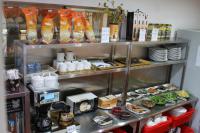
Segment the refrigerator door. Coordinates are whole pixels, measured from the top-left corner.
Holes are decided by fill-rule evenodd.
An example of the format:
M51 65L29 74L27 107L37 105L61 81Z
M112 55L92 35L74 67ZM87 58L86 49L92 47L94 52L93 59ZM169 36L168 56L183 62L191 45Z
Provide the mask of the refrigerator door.
M187 90L197 97L200 98L200 30L181 30L177 32L177 37L183 38L189 40L190 40L189 47L189 52L186 69L185 73L185 77L184 81L183 88ZM197 112L193 122L192 125L195 131L195 133L200 133L200 103L199 101L196 107Z

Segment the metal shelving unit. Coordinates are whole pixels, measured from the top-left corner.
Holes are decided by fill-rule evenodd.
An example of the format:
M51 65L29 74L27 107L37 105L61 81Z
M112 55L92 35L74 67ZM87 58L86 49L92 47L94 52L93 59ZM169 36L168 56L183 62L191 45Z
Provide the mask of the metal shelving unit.
M121 56L121 58L126 58L126 62L125 67L121 68L116 68L104 70L97 70L77 72L68 73L64 75L59 75L59 80L64 80L74 78L78 78L87 76L91 76L107 74L110 75L108 84L109 84L108 92L111 93L112 84L113 80L113 74L119 72L124 72L125 76L124 81L122 98L123 102L122 102L124 106L126 102L126 101L129 83L129 80L131 71L138 70L153 68L158 67L171 66L170 68L169 75L168 75L170 80L171 67L174 65L183 65L184 68L182 76L182 83L184 79L184 75L185 65L187 62L187 56L189 47L188 46L188 41L180 39L176 39L174 40L167 41L147 42L124 42L126 41L118 42L113 42L104 44L98 43L83 43L61 44L57 44L45 45L41 44L31 45L27 45L26 42L19 41L15 41L16 47L20 47L22 56L20 57L23 57L23 73L25 79L26 75L26 71L27 59L28 50L39 49L54 49L75 48L79 49L77 48L89 47L96 48L97 46L106 47L110 47L110 56L106 58L109 58L113 62L116 57L116 48L117 46L121 46L126 49L126 56ZM165 112L174 108L178 106L181 106L187 104L196 102L197 99L193 97L193 98L186 102L181 103L173 106L160 108L153 111L152 113L145 116L135 116L134 114L130 120L122 121L118 119L109 112L110 111L100 110L100 109L95 112L93 112L85 114L78 116L75 118L81 125L81 132L85 133L86 132L100 132L107 131L111 129L123 126L129 124L131 124L134 129L136 128L138 122L142 121L143 119L151 117L163 112ZM151 47L160 46L172 45L173 44L180 44L185 46L186 47L185 58L181 60L176 61L156 62L151 62L151 64L147 65L131 67L131 60L132 56L131 54L133 51L135 47L142 47L147 48ZM114 119L114 122L112 126L108 127L100 127L93 122L92 119L96 114L106 114L110 116ZM120 58L119 54L116 58ZM26 81L26 79L23 80Z

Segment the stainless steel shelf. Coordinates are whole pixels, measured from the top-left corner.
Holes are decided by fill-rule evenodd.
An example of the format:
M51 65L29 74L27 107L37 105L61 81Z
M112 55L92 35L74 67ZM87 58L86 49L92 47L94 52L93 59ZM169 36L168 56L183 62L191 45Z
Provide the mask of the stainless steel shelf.
M131 123L135 123L139 121L138 117L136 117L133 113L130 119L125 121L119 119L115 117L111 114L110 115L109 111L98 109L98 110L94 112L86 113L82 115L75 117L75 120L80 123L81 126L80 131L82 133L90 133L103 132L111 130ZM93 120L94 117L98 115L108 115L112 117L113 119L113 123L112 125L104 126L102 127L95 123Z
M91 42L92 43L87 42L81 43L73 43L63 44L55 43L47 45L43 44L40 44L28 45L27 42L23 41L16 40L15 42L22 47L23 46L27 49L36 49L45 48L54 49L61 48L78 47L90 47L103 46L120 45L128 45L132 44L134 46L146 47L150 47L162 45L173 44L181 44L188 43L188 41L186 40L180 39L176 39L178 40L171 40L155 41L147 41L143 42L133 41L134 42L126 41L111 42L107 43Z
M188 43L188 40L180 39L171 39L173 40L169 40L157 41L148 41L142 42L134 41L130 43L134 46L141 47L150 47L162 45L175 44L184 44Z
M52 49L67 48L72 47L92 47L103 46L107 47L105 46L120 45L127 45L127 47L130 43L131 42L121 41L117 42L101 43L95 42L97 43L91 43L93 42L89 43L75 43L63 44L55 43L47 45L43 44L38 44L30 45L26 43L28 42L16 40L15 43L21 47L25 47L27 49L39 49L43 48Z
M107 74L117 72L122 72L126 70L126 68L113 68L115 69L100 70L94 70L88 71L90 70L86 71L76 72L68 73L64 75L59 75L59 80L73 78L80 77L91 76L96 75Z
M183 64L187 62L186 60L177 60L179 61L174 61L160 62L152 62L151 64L147 65L139 66L131 67L130 70L136 70L148 68L152 68L157 67L166 66L178 64Z

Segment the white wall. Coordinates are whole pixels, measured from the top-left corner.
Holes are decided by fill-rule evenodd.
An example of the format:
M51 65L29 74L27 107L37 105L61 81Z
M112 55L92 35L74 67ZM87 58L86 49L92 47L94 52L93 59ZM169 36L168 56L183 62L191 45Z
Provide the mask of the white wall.
M179 28L183 29L188 28L199 28L200 30L200 0L115 0L119 3L123 3L126 10L133 11L139 8L140 9L148 13L149 13L151 22L159 23L169 23L173 24L174 28ZM45 3L53 3L55 4L60 3L68 5L93 6L91 7L98 6L99 1L105 1L103 0L13 0L16 1L33 1ZM6 1L13 1L11 0L3 0Z
M0 45L0 131L1 133L5 133L8 131L6 130L7 128L6 113L5 108L6 104L5 103L5 90L6 90L4 86L4 79L3 75L4 71L4 65L2 45ZM3 27L2 26L2 1L0 0L0 12L1 10L0 15L0 29L1 31ZM4 43L3 42L2 36L2 32L0 32L0 44Z

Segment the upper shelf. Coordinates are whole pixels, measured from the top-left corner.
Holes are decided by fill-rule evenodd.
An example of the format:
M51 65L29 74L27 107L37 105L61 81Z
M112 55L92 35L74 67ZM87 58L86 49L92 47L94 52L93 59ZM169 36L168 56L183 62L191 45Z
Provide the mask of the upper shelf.
M35 49L46 48L53 49L62 48L77 47L91 47L104 46L119 45L123 45L127 46L131 43L130 42L122 41L118 42L102 43L94 42L96 43L86 43L88 42L82 43L77 43L61 44L58 43L46 45L45 44L41 44L29 45L25 43L27 42L23 41L16 40L15 43L16 44L22 47L25 47L27 49Z
M123 46L127 46L131 44L134 46L146 47L150 47L162 45L175 44L184 44L189 42L187 40L179 39L174 40L174 39L172 40L156 41L149 41L141 42L135 41L131 42L127 41L111 42L107 43L101 43L97 42L93 43L92 42L90 43L84 42L86 43L76 43L62 44L56 43L47 45L43 44L28 45L25 41L21 41L17 40L15 42L16 44L27 49L36 49L45 48L54 49L61 48L78 47L89 47L106 46L119 45Z
M175 44L185 44L189 42L188 40L182 39L173 39L169 40L157 41L148 41L142 42L134 41L130 43L134 46L145 47L150 47L162 45Z

